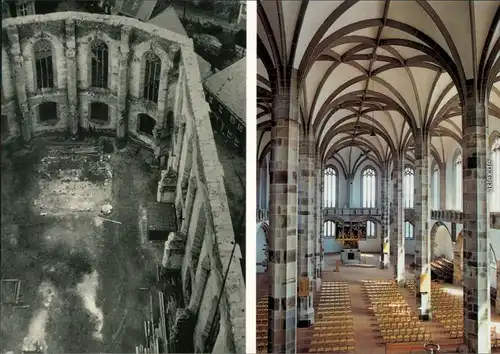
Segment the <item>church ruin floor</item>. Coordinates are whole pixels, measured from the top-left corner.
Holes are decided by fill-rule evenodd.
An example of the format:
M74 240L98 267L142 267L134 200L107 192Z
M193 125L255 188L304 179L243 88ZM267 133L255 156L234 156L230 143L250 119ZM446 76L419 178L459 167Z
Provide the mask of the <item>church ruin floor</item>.
M146 163L149 155L143 150L129 145L126 150L116 153L110 140L101 139L97 141L73 143L38 140L29 153L2 159L2 204L1 275L3 279L20 279L21 283L16 305L2 307L0 350L20 351L24 338L43 344L50 353L133 352L136 345L144 340L143 320L149 317L150 307L149 289L155 285L156 265L160 263L162 252L141 241L140 216L147 202L155 199L157 177ZM103 216L100 208L106 203L112 204L113 209L110 215ZM2 301L11 294L3 293ZM3 286L1 290L9 291L9 286Z

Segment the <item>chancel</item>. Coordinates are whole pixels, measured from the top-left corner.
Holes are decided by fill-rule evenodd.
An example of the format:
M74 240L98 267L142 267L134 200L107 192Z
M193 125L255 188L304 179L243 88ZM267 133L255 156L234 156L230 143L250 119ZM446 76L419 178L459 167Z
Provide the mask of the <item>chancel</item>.
M291 1L258 0L257 153L257 351L279 353L407 353L450 352L487 353L498 352L500 323L497 258L500 253L500 57L500 2L493 1Z

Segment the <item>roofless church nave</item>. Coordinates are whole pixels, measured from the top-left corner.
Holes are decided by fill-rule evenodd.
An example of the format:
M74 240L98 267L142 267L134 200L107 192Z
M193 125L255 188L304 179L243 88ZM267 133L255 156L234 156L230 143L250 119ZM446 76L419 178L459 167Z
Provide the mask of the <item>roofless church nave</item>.
M260 0L258 4L258 135L258 218L257 247L258 273L257 351L286 352L424 353L439 345L441 352L495 353L500 337L500 306L496 306L497 280L496 255L500 255L500 3L491 1L290 1Z

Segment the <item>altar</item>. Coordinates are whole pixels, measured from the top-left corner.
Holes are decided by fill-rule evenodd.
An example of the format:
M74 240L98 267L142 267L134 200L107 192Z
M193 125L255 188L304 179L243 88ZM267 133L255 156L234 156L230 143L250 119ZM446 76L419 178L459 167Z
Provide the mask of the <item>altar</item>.
M366 222L347 222L338 226L337 242L341 244L343 248L341 251L341 260L343 264L361 264L361 252L359 248L359 241L365 239Z
M343 264L359 264L361 261L361 253L359 249L345 249L341 250L341 259Z

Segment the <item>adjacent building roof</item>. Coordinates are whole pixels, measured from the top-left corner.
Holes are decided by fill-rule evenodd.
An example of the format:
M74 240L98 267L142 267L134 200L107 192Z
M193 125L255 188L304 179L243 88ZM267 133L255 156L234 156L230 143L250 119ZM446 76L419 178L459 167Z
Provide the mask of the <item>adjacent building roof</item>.
M157 0L123 0L121 1L117 1L114 11L118 13L132 17L142 21L148 21L157 3Z
M188 37L188 36L178 16L173 7L169 7L163 11L153 18L148 21L148 23L167 29L171 31Z
M232 65L222 70L208 78L204 83L204 88L213 95L240 120L244 123L246 122L246 58L243 58Z

